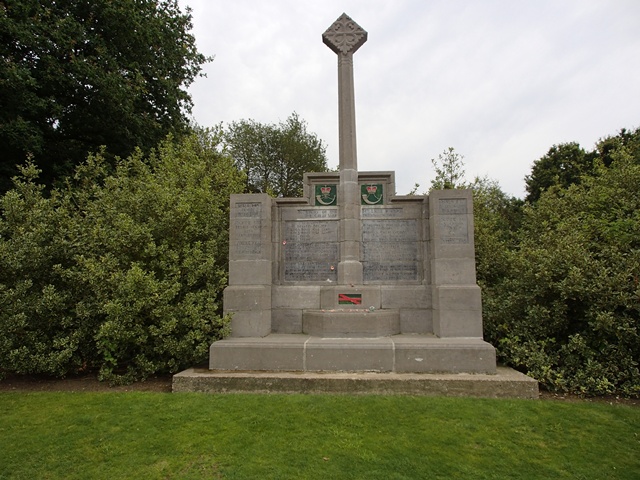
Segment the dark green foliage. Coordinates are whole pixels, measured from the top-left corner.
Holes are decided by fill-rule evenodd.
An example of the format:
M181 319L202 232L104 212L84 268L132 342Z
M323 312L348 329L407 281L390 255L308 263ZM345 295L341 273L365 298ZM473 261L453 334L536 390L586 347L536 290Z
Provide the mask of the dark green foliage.
M87 369L99 368L101 377L113 381L129 381L158 372L174 372L205 357L210 342L224 333L226 320L221 318L221 292L227 281L226 269L228 254L228 195L242 191L244 181L230 159L217 152L217 136L203 131L179 141L165 140L150 157L138 152L118 163L114 173L108 174L104 159L98 154L76 169L75 176L66 188L55 189L46 198L36 183L37 169L29 164L16 181L16 187L0 198L0 338L0 372L41 373L61 376Z
M574 142L552 146L546 155L535 161L530 175L525 177L527 195L525 200L530 203L536 203L543 192L553 187L565 189L572 185L580 183L583 176L591 176L595 174L595 166L601 164L607 167L611 164L616 153L620 148L624 148L636 163L640 163L640 128L630 131L623 128L617 135L607 137L599 141L594 150L587 152Z
M42 173L41 179L48 184L67 175L92 152L105 145L108 158L129 156L137 146L147 152L169 133L185 132L191 101L186 89L199 73L206 58L197 52L194 37L188 33L191 28L191 16L181 12L176 0L4 0L0 7L0 194L11 187L10 178L17 173L16 165L23 164L29 154Z
M536 202L542 193L553 186L559 186L563 188L579 183L582 175L590 172L594 154L587 154L576 142L552 146L546 155L534 162L531 173L525 177L527 195L526 200L531 203Z
M225 140L228 151L235 161L237 168L245 172L247 176L246 192L251 193L262 192L274 196L295 197L302 196L304 172L327 172L326 146L316 135L307 131L307 124L294 112L286 121L279 124L262 124L253 120L243 120L231 123L225 134Z
M470 187L473 191L473 200L475 232L476 265L478 282L485 291L509 273L508 263L506 257L517 244L517 238L516 233L520 227L522 220L522 211L523 201L514 197L507 196L501 189L498 182L486 178L476 178Z
M500 257L502 279L493 275L484 296L485 328L488 339L496 345L503 360L526 371L551 389L588 394L640 395L640 193L640 164L629 147L620 146L610 154L611 160L609 167L597 161L591 175L583 175L579 182L565 188L554 186L541 194L536 204L525 207L522 227L517 235L517 245Z

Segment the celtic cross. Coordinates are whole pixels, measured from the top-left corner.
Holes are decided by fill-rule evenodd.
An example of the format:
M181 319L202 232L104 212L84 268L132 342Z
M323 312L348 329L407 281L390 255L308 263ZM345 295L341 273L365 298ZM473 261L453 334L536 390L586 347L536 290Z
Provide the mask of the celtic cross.
M352 54L367 41L367 32L365 31L347 15L343 13L324 33L322 37L325 44L338 55L343 54Z
M339 209L341 238L340 243L340 261L338 267L338 284L363 284L363 267L360 261L361 235L359 189L357 163L354 83L353 70L353 53L367 41L367 33L344 12L322 35L323 42L338 56L339 152L340 181L337 199Z

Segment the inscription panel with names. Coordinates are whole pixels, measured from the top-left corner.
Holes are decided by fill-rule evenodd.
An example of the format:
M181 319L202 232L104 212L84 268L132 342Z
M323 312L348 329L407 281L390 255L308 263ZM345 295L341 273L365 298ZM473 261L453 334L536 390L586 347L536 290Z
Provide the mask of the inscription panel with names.
M261 215L262 209L262 204L258 202L237 202L234 206L231 222L231 245L230 254L232 259L253 259L258 258L264 253L261 233L262 223Z
M404 214L403 208L399 207L394 207L390 208L386 207L362 207L361 212L361 218L402 218Z
M402 281L420 281L420 257L419 253L420 239L417 219L392 220L378 219L376 220L362 220L362 252L363 278L365 282Z
M443 215L452 214L468 214L467 205L467 198L451 198L449 199L439 199L439 214Z
M338 221L332 220L298 220L298 221L284 221L281 251L282 274L284 282L337 282L337 268L339 260L338 229Z
M450 199L439 199L439 213L438 220L440 235L440 240L443 244L452 245L461 245L469 243L468 221L467 216L468 211L466 198L454 198Z

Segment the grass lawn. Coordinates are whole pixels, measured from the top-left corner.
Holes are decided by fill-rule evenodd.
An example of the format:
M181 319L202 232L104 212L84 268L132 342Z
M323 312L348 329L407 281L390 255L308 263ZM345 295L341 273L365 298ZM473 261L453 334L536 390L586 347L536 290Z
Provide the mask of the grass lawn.
M510 479L640 479L640 408L598 403L385 396L278 395L221 395L146 393L55 393L0 393L0 479L196 479L207 478L252 479L425 479L429 478Z

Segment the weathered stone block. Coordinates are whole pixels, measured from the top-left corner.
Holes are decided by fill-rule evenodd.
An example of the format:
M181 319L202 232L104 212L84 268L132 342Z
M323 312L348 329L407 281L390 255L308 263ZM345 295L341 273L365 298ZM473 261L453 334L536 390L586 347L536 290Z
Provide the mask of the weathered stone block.
M271 334L271 309L267 310L243 311L227 312L232 313L231 324L231 335L234 337L263 337Z
M400 330L402 334L433 334L433 315L431 309L400 309Z
M423 337L399 336L393 338L395 346L395 368L397 373L438 373L442 372L455 373L473 373L496 374L496 360L495 349L489 344L479 339L442 339Z
M229 265L229 285L271 285L272 281L272 262L268 260L230 260Z
M481 310L482 306L481 301L481 292L480 287L476 285L456 286L448 286L438 286L433 288L433 305L434 309L443 310Z
M225 312L242 311L248 311L271 310L271 287L263 285L239 285L227 287L224 291L223 298Z
M467 337L482 338L483 333L482 328L482 311L481 310L433 310L433 317L434 333L440 337L444 338L455 337Z
M303 332L312 336L328 338L345 338L384 337L400 333L400 317L398 311L390 310L380 310L371 312L367 310L355 311L346 311L334 310L330 311L318 310L304 310L303 315Z
M272 310L271 329L272 333L277 334L302 334L302 309L281 309L275 308Z
M327 338L312 338L306 344L306 371L368 371L389 372L393 370L393 350L390 338L363 339L351 338L347 339Z
M274 285L272 288L272 308L280 308L315 309L320 308L320 294L322 286L278 286Z
M475 261L472 257L471 259L440 259L432 260L431 267L431 276L433 285L476 285Z
M214 370L281 371L302 371L304 364L304 344L308 337L304 336L286 335L282 336L271 335L266 338L231 338L213 343L210 348L210 356L209 369Z
M381 285L381 308L400 309L424 309L431 308L431 289L423 285L400 286L386 285Z

